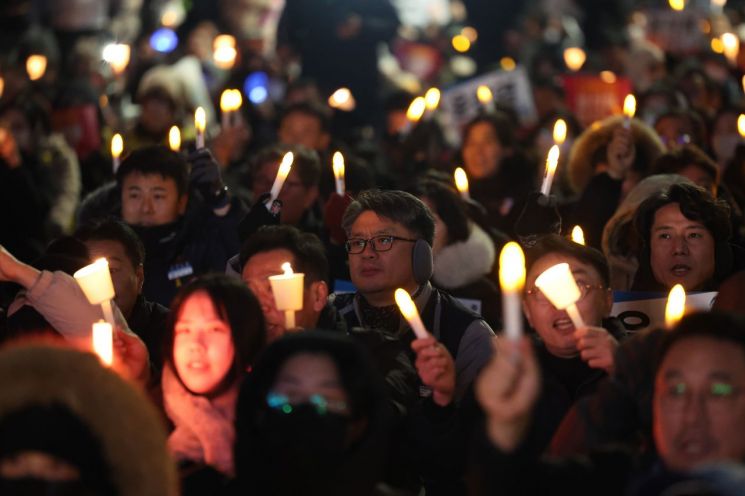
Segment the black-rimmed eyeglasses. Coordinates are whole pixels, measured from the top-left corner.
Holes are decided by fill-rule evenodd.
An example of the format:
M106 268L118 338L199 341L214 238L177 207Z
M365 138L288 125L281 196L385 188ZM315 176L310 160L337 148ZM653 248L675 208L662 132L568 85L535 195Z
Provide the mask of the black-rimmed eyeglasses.
M357 238L353 238L346 241L345 246L347 253L352 254L358 254L363 252L369 242L374 252L382 252L390 250L392 248L394 240L397 240L411 242L416 242L416 239L411 239L390 235L380 235L367 239Z

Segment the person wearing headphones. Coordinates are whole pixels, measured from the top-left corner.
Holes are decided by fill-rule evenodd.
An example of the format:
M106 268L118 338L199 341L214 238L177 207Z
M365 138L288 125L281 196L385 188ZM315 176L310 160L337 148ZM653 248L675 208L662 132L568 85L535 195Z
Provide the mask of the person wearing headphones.
M445 391L435 383L425 385L433 389L434 401L443 400L442 393L459 400L480 370L490 359L494 332L480 316L464 307L448 294L433 287L429 281L432 275L432 246L434 234L434 220L431 212L423 202L411 194L401 191L368 190L363 192L349 205L342 219L342 226L347 236L345 247L348 254L350 276L357 293L336 295L334 304L349 327L379 328L391 336L398 337L407 345L415 340L415 335L401 315L394 298L396 288L402 288L410 293L428 331L435 339L433 346L438 349L444 364L452 356L457 377L452 391ZM426 388L422 388L422 395L430 395Z

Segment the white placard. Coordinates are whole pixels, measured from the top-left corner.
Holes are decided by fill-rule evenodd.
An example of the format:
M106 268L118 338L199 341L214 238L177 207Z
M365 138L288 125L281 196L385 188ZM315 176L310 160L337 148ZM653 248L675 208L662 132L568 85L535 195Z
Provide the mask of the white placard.
M611 315L620 319L628 332L637 332L650 327L663 327L665 323L665 307L668 296L630 299L634 294L618 292L614 294L614 299L623 301L615 301L612 308ZM718 292L703 292L701 293L690 293L686 295L686 313L710 310Z

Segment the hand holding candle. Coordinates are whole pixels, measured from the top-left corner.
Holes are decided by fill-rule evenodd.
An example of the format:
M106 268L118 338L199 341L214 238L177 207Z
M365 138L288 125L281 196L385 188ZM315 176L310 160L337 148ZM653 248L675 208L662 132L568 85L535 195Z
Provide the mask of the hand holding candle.
M670 290L665 309L665 326L668 330L672 329L683 316L685 312L686 294L682 284L677 284Z
M333 156L332 160L333 164L333 171L335 179L336 193L341 196L344 196L345 192L345 167L343 155L338 151L336 151Z
M110 367L113 362L113 329L111 324L102 320L101 321L94 323L92 327L92 347L94 352L105 366Z
M196 143L196 148L201 149L205 147L205 140L206 118L206 114L204 108L200 106L196 109L195 114Z
M510 242L505 245L500 254L499 263L499 280L502 293L502 313L505 334L509 339L518 340L523 334L521 298L526 275L524 252L516 242Z
M558 165L559 157L560 153L558 145L553 145L548 154L544 179L540 190L543 195L548 196L550 193L551 188L556 169Z
M470 200L469 184L466 172L463 168L459 167L454 170L454 179L456 187L459 192L461 196L464 200Z
M547 269L536 278L535 285L558 310L566 310L576 329L585 327L584 322L576 306L576 302L581 298L581 293L567 263L559 263Z
M114 174L118 170L120 163L120 158L123 151L123 139L121 134L117 133L112 138L111 144L112 164Z
M284 156L281 162L276 176L270 192L270 197L267 202L267 208L271 210L272 203L276 200L280 193L283 185L290 172L294 158L293 152L287 152Z
M284 273L280 275L270 276L269 280L277 309L285 312L285 328L290 329L295 328L295 311L302 310L303 306L303 293L304 273L294 273L289 262L286 262L281 265Z
M429 335L420 317L416 306L408 293L405 289L397 288L394 294L395 300L401 313L407 321L412 330L418 339L423 339L428 337Z

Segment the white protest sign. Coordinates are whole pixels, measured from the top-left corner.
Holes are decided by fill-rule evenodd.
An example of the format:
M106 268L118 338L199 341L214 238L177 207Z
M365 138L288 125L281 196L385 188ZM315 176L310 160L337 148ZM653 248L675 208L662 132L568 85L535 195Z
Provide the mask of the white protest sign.
M646 23L645 35L647 39L668 53L687 54L697 52L708 45L708 39L701 29L701 23L704 13L699 9L688 7L682 11L675 11L669 8L651 9L644 12Z
M636 294L627 292L615 292L614 297L615 301L612 308L611 315L619 319L628 332L637 332L650 327L662 327L666 324L664 316L667 296L659 297L645 297L644 293L635 298ZM703 292L701 293L690 293L686 295L686 313L697 311L710 311L718 292Z
M484 85L490 89L496 104L514 109L523 125L530 124L536 120L536 113L530 83L524 68L518 67L511 71L496 71L485 74L456 85L443 91L438 112L448 136L448 140L456 144L460 142L460 131L467 122L479 114L481 110L481 105L477 98L477 90L479 86Z

